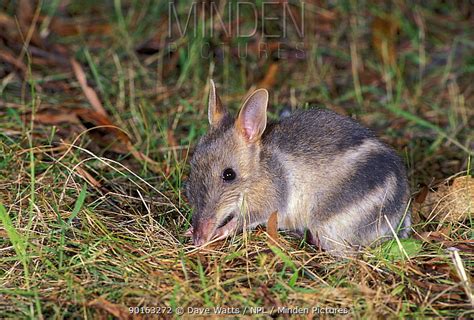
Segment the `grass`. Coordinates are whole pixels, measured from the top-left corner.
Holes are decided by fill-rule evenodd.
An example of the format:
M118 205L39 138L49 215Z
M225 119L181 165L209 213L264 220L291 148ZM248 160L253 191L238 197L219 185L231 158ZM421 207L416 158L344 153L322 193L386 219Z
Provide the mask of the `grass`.
M24 70L0 59L0 318L127 318L130 308L141 308L138 317L153 313L178 318L177 307L189 313L219 306L238 308L241 315L259 312L261 317L285 317L280 308L323 308L349 318L375 318L472 317L473 311L469 295L474 267L472 215L455 222L421 219L415 223L413 237L367 249L360 258L336 259L282 231L277 242L270 241L262 227L197 251L183 235L193 215L182 193L192 149L207 129L206 95L209 77L215 80L224 103L235 110L251 86L267 86L271 93L270 116L275 119L283 108L322 106L350 116L376 131L383 140L396 148L406 161L413 193L455 175L472 175L474 78L472 11L468 2L432 2L411 6L398 2L383 3L338 1L322 6L305 2L305 37L300 37L292 26L283 42L287 57L278 57L255 49L255 39L187 34L183 37L168 38L168 2L118 0L105 2L87 1L61 6L61 1L42 2L41 10L30 12L39 21L29 38L25 36L22 19L14 20L20 1L7 1L0 6L0 17L9 17L16 27L5 29L1 18L0 53L11 52L17 58L25 41ZM49 56L39 57L34 48L60 54L64 48L82 64L90 86L95 90L107 111L110 122L126 132L135 149L153 161L145 160L116 144L117 136L108 129L94 129L94 119L70 117L73 108L92 108L70 67ZM181 4L177 7L183 27L190 4ZM41 47L34 35L48 31L48 45ZM197 50L210 46L214 58L202 58ZM268 22L267 32L280 32L281 24ZM246 57L235 55L239 44L247 49ZM268 12L281 17L277 6ZM305 57L297 56L298 48L304 48ZM274 63L278 72L268 75ZM382 27L373 27L378 16ZM198 26L208 26L209 17ZM268 49L274 39L267 38ZM392 50L395 63L389 62Z

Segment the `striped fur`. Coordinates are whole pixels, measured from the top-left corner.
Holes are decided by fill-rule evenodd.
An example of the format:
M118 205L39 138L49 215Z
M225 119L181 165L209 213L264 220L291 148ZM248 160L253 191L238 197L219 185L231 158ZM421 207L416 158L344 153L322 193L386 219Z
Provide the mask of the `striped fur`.
M351 119L321 108L297 112L274 123L267 124L263 133L255 142L247 142L236 125L237 121L225 112L219 123L212 126L210 132L201 139L194 152L187 189L188 199L194 208L193 225L196 242L201 243L211 240L219 225L229 215L238 215L238 230L242 230L243 226L252 227L266 222L272 212L278 211L279 227L301 233L307 230L322 248L337 254L350 251L354 247L369 245L378 240L391 237L392 232L387 220L395 231L400 225L399 235L405 237L409 234L410 218L409 212L403 220L409 200L409 191L404 164L394 151L375 137L373 133ZM222 171L229 167L235 170L237 178L230 183L222 181Z

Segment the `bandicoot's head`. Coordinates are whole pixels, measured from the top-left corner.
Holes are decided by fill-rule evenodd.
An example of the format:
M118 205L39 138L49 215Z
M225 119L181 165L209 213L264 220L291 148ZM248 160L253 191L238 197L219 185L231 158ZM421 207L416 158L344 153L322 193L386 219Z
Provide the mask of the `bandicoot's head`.
M210 125L210 131L202 137L195 150L191 162L191 170L186 189L188 199L194 210L192 222L192 229L193 241L195 245L202 245L213 239L224 237L237 230L241 230L243 226L242 207L245 193L255 182L255 173L260 172L260 161L261 138L267 123L266 111L268 100L268 92L264 89L255 90L245 101L235 119L227 112L216 93L215 86L211 79L208 108L208 117Z

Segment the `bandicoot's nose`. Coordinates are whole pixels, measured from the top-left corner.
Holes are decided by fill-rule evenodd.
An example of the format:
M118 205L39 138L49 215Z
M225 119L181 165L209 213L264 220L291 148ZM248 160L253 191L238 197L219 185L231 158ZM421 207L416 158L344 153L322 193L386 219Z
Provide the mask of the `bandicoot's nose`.
M210 238L211 238L214 225L213 221L210 219L200 219L194 223L193 230L193 241L194 245L199 246L201 246L208 242L209 242Z
M204 245L207 241L205 239L198 235L196 235L195 237L194 235L193 242L195 246L200 246Z
M201 246L208 242L210 237L206 234L202 234L204 233L201 231L197 232L195 231L193 235L193 242L195 246Z

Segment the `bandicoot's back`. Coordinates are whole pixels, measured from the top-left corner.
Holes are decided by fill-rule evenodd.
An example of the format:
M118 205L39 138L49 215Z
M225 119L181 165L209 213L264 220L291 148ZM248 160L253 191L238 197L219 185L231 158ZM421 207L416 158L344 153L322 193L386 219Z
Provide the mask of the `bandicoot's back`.
M309 230L314 240L326 249L340 249L346 242L355 245L366 245L384 235L391 236L392 232L387 223L387 218L395 231L405 214L409 197L409 191L404 164L394 151L376 138L372 132L350 119L327 110L320 109L298 112L267 128L262 138L263 153L277 155L269 158L277 160L283 167L283 179L279 180L282 185L278 188L287 190L285 205L279 209L279 224L282 228L295 229L300 231ZM410 225L409 215L404 221L404 228ZM406 236L409 229L404 229L400 236Z
M193 217L193 239L195 244L201 245L215 238L224 237L231 233L266 222L272 212L278 211L279 227L300 232L308 231L311 239L325 249L337 253L348 250L353 246L366 245L383 236L391 236L400 224L404 228L399 235L406 236L410 222L408 215L402 223L409 196L405 170L402 162L393 150L381 142L369 131L350 119L327 110L311 110L299 112L267 126L266 109L268 101L267 90L256 90L244 103L235 120L221 104L212 82L209 103L209 121L212 129L200 140L193 156L187 190L188 197L195 210Z

